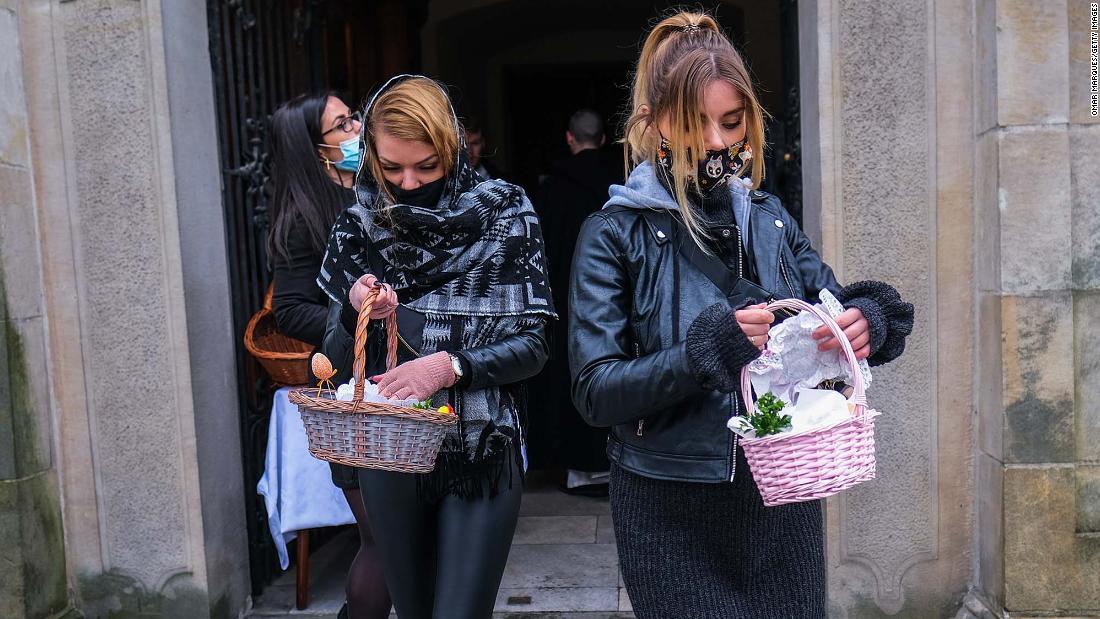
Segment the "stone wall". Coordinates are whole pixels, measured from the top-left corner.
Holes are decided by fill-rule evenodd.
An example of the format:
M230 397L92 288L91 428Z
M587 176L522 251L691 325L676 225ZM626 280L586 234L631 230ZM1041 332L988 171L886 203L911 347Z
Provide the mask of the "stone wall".
M23 75L20 29L16 3L0 0L0 119L0 320L0 541L0 616L7 618L56 617L71 611L52 433L44 314L42 306L42 276L34 207L33 166L28 140L29 125Z
M973 311L966 302L972 290L971 158L972 132L968 30L972 21L968 2L886 3L863 0L800 3L804 122L803 131L807 226L843 283L875 278L892 283L916 308L916 323L902 359L874 370L875 381L869 393L871 404L884 413L877 423L878 478L830 500L826 509L831 617L928 617L953 615L967 590L971 572L971 421Z
M993 606L1017 615L1060 613L1074 615L1100 613L1100 407L1096 406L1100 363L1096 322L1100 315L1100 123L1087 112L1089 2L1075 1L1034 4L1017 0L981 0L977 48L985 70L975 89L979 111L975 164L982 170L975 197L983 205L975 221L982 232L978 295L985 342L977 359L983 383L978 399L981 433L977 456L979 472L979 585Z
M959 616L1090 614L1100 612L1100 447L1100 406L1096 405L1100 264L1100 126L1088 112L1088 1L1034 3L1015 0L932 0L922 3L881 3L859 0L800 4L803 46L807 205L820 202L820 212L807 207L807 224L845 281L871 277L893 280L918 309L916 330L904 359L879 371L871 402L886 412L879 424L879 479L830 502L828 520L832 612L834 616L943 616L961 605Z

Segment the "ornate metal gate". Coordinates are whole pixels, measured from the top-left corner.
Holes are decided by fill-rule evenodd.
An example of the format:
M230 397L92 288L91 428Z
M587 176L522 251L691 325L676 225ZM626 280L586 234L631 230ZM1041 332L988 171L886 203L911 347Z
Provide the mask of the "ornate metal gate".
M265 506L254 490L262 471L272 393L258 364L247 355L240 340L250 315L259 308L270 277L265 250L268 201L268 167L267 118L277 105L295 91L290 78L292 57L300 57L307 44L315 2L276 2L261 0L210 0L207 7L220 143L220 162L223 173L222 187L228 250L234 332L237 336L236 354L241 436L244 469L252 588L255 594L274 576L278 564L267 526Z
M241 339L249 317L259 308L271 276L265 251L268 218L268 119L279 104L304 91L340 90L356 103L381 76L415 69L419 62L417 33L426 14L426 0L207 0L209 39L218 126L223 195L237 361L241 435L253 594L258 594L277 572L278 565L266 521L266 509L254 490L263 470L272 387L258 364L247 355Z
M798 0L780 0L780 18L782 43L784 111L782 127L783 134L776 146L778 151L775 164L778 174L777 192L787 209L801 225L803 220L802 190L800 88L798 29Z

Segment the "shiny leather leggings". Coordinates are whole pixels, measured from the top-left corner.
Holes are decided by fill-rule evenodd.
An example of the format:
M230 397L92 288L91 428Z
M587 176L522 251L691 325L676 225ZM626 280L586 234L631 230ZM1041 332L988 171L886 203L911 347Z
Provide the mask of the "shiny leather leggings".
M504 481L496 497L468 501L452 496L433 499L418 497L416 475L368 469L359 469L360 487L395 610L400 619L489 619L492 615L496 596L508 556L517 520L522 493L521 476L513 469L511 487ZM511 467L516 467L513 458L508 458Z

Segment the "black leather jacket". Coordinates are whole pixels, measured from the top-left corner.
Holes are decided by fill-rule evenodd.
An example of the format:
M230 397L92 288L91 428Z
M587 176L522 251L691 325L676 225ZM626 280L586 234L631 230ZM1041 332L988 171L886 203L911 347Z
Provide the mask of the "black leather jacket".
M685 232L672 230L679 225L675 204L661 187L658 193L651 169L645 163L632 173L626 187L614 187L610 204L586 220L577 243L570 293L569 342L574 404L591 425L611 428L607 456L627 470L652 478L701 482L731 481L735 472L736 436L726 428L726 421L744 409L738 394L707 390L699 385L689 366L685 337L693 320L706 308L720 301L738 308L748 299L726 294L676 248L677 241L692 242ZM774 195L752 190L748 224L749 241L759 283L777 298L796 297L814 301L821 288L837 293L839 287L833 273ZM635 176L643 176L640 187Z

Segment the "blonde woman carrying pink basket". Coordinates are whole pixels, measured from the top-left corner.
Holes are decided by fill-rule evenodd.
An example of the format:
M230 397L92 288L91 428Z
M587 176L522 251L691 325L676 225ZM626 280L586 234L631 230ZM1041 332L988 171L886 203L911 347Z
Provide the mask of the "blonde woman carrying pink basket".
M860 282L843 288L776 197L757 189L763 176L764 114L742 59L710 16L686 12L664 19L649 33L638 62L625 141L632 170L624 186L612 186L607 206L587 220L578 239L570 288L569 341L574 403L591 425L612 428L607 452L612 463L611 504L624 581L639 619L674 617L780 619L825 617L825 576L821 506L817 500L765 507L728 420L746 412L739 393L741 368L761 354L776 316L764 304L784 297L816 302L819 291L830 290L848 309L835 319L856 358L878 365L899 357L912 326L913 309L885 282ZM824 349L840 349L841 341L825 327L813 332Z

